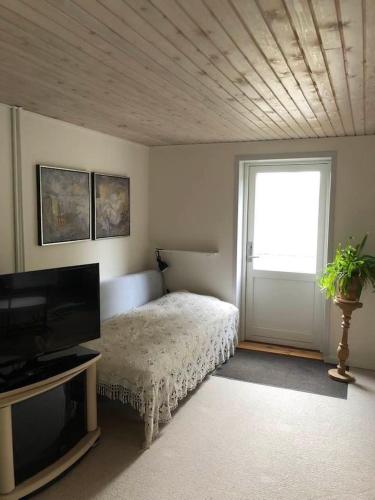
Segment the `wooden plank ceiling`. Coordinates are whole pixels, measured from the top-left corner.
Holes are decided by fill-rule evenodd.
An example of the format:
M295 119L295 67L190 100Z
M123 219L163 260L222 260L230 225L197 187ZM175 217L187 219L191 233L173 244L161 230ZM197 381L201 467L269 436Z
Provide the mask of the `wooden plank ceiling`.
M375 0L0 0L0 102L21 106L28 110L149 145L219 142L375 134Z

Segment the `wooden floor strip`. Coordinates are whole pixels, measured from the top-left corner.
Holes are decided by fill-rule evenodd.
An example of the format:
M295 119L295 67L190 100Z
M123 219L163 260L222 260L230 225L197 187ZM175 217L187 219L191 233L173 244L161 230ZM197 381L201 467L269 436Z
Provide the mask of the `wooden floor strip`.
M285 346L256 342L247 341L243 341L238 344L239 349L251 350L278 354L305 358L319 360L323 360L322 355L320 352L312 350L307 350Z

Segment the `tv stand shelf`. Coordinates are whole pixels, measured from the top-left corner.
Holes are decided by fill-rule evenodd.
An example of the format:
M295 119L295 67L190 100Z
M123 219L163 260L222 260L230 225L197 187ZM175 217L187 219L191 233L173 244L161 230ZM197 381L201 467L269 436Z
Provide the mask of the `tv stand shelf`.
M0 378L3 371L0 387L0 500L15 500L23 497L40 488L57 477L83 456L95 443L100 435L100 429L97 424L96 365L101 356L98 352L81 347L77 347L40 358L32 366L28 365L23 375L19 370L14 370L15 376L4 375L6 368L0 366ZM32 475L17 483L15 471L14 428L14 416L12 412L15 406L27 400L32 404L34 399L36 406L39 397L58 391L61 385L61 393L66 393L65 388L71 383L75 384L75 390L82 385L83 401L82 415L84 428L74 441L70 440L65 453L60 453L54 461ZM42 412L44 408L43 403L35 407ZM22 429L23 435L26 429ZM64 445L60 448L65 450Z

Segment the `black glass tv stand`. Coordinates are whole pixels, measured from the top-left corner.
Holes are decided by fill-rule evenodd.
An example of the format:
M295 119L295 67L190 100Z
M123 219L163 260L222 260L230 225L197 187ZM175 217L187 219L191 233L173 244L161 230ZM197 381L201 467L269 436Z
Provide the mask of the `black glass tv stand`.
M101 356L97 351L78 346L73 348L43 356L33 361L22 363L0 363L0 500L13 500L21 498L40 488L57 477L83 456L95 443L100 435L100 429L97 424L96 365Z

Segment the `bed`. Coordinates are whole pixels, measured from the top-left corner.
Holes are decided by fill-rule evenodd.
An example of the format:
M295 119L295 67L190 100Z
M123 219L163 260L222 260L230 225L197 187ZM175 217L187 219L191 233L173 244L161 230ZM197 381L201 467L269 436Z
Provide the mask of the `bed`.
M179 402L204 379L206 375L233 355L237 343L238 311L236 307L213 297L194 294L186 291L174 292L163 296L161 277L157 271L146 271L109 280L101 283L101 307L102 327L101 338L90 344L103 354L98 366L98 391L100 395L129 404L138 411L145 423L145 448L149 447L159 430L159 424L168 422Z

